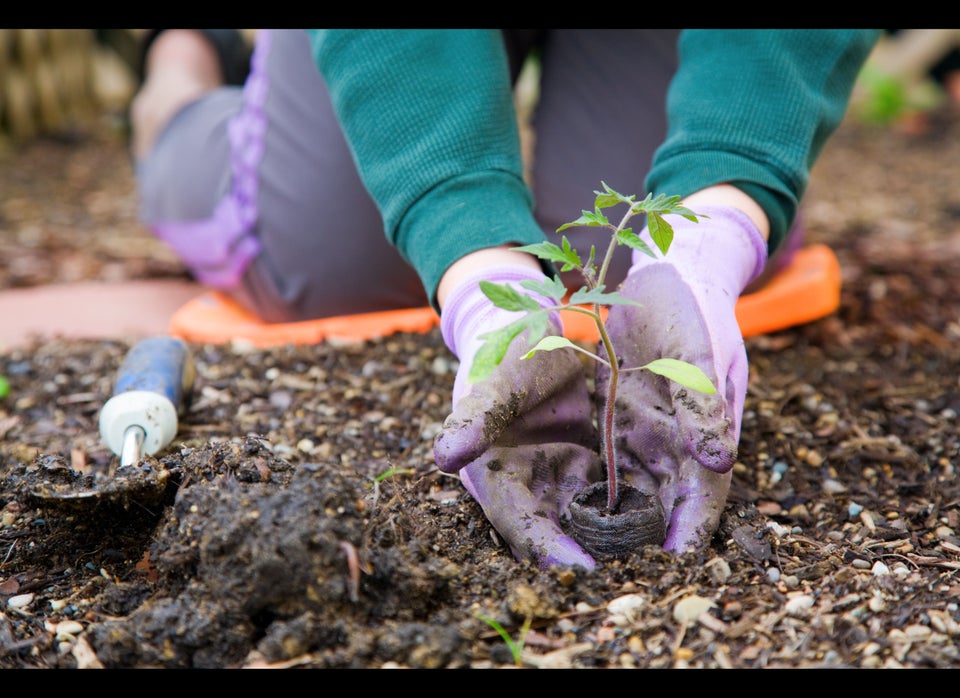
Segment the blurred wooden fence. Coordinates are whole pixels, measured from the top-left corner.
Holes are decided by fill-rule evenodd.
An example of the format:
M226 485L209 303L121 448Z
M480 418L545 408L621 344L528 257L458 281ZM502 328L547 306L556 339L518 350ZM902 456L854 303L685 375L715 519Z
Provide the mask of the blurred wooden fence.
M133 91L133 76L129 65L112 46L102 41L95 29L20 29L0 28L0 140L22 141L41 135L70 132L102 114L105 108L123 108ZM109 30L113 32L131 32L136 30Z

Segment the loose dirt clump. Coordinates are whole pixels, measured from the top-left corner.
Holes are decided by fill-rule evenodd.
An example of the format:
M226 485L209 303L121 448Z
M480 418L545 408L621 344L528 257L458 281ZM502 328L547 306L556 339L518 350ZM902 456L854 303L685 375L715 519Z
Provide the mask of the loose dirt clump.
M945 111L921 137L846 121L815 170L804 212L811 242L826 242L837 252L844 274L841 309L827 319L747 340L751 371L738 464L720 529L706 550L677 559L653 545L589 572L577 568L543 571L515 560L457 479L436 470L431 443L448 411L456 366L437 331L367 341L256 349L241 345L190 345L198 372L192 401L170 448L125 470L99 441L97 419L129 345L124 342L46 338L0 354L0 370L12 386L0 409L0 667L217 668L251 667L436 668L485 667L960 667L960 486L956 470L960 435L960 118ZM129 159L115 136L97 133L72 142L38 141L9 156L32 167L1 167L0 249L5 258L0 287L40 284L67 278L112 279L184 275L137 224ZM524 647L519 657L481 615L496 621Z

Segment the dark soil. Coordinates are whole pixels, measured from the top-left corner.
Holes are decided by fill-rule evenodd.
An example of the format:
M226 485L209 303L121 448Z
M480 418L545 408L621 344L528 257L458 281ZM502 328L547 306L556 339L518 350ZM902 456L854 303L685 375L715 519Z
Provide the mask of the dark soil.
M0 354L0 371L12 384L0 411L0 667L509 667L960 667L960 484L956 471L960 430L960 118L942 112L920 136L847 120L816 167L805 208L810 240L830 243L845 274L841 309L824 320L748 340L751 378L729 505L709 549L676 560L654 545L588 572L576 568L542 571L515 560L457 479L435 469L431 443L449 407L456 365L438 333L397 335L378 341L254 350L240 345L191 345L198 372L193 399L173 446L124 473L98 437L97 420L128 346L120 341L69 341L53 338ZM178 263L137 224L130 166L119 137L97 131L68 140L43 140L7 152L0 168L0 288L77 280L183 276ZM481 615L499 622L511 640L524 640L520 658Z

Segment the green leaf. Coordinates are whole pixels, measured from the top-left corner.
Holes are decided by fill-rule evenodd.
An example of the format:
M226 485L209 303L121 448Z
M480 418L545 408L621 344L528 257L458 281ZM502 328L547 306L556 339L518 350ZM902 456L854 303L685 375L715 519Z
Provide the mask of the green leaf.
M549 311L542 309L538 311L529 313L524 320L524 324L528 331L527 341L532 343L537 341L547 333Z
M605 182L601 181L604 192L597 191L593 192L596 196L595 203L595 207L598 211L603 208L611 207L622 203L626 203L631 207L636 197L633 195L628 196L621 194L608 186Z
M520 282L521 287L560 302L565 296L567 291L566 287L559 277L555 276L551 279L541 281L525 280Z
M563 272L580 266L580 259L578 253L572 247L566 237L563 237L562 242L563 246L562 248L553 243L545 242L512 248L516 251L532 253L541 259L563 264Z
M498 307L510 311L536 311L541 309L540 305L532 298L525 294L521 294L511 286L498 284L483 280L479 282L480 290Z
M558 260L562 258L562 251L556 244L544 241L543 242L526 245L513 248L515 251L526 252L534 255L541 259Z
M655 196L649 193L643 203L643 210L647 212L669 213L674 211L679 203L680 197L676 195L667 195L659 194Z
M578 349L573 342L562 336L551 335L543 338L529 351L521 358L525 359L529 358L538 351L550 351L563 348L569 348Z
M632 211L635 213L645 212L649 214L654 213L661 215L674 214L680 215L693 222L697 222L698 214L683 206L679 205L680 196L676 195L667 196L662 194L655 197L648 194L646 198L632 207Z
M468 375L468 383L474 383L486 379L502 361L512 343L521 332L528 330L528 341L532 343L538 340L545 335L548 328L548 318L550 311L542 309L538 306L536 311L528 314L498 330L481 335L477 338L483 341L476 354Z
M647 227L654 242L663 254L666 255L672 242L674 235L673 227L658 213L652 212L648 214Z
M8 380L4 376L0 375L0 399L6 397L9 393L10 388Z
M560 232L571 227L592 227L611 226L609 220L598 211L592 213L582 209L582 215L577 220L561 225L556 232Z
M563 253L567 261L566 262L561 269L561 271L567 271L581 267L581 259L577 251L574 249L566 236L562 236L562 245ZM593 259L593 250L591 249L590 259Z
M617 232L616 239L618 243L640 251L646 254L652 258L656 258L656 255L646 242L633 232L631 228L627 228Z
M692 364L672 358L663 358L652 361L642 367L647 370L670 379L691 389L707 394L716 394L716 389L710 380L700 368Z
M702 214L697 214L689 209L682 207L677 207L677 210L673 213L681 215L688 220L697 224L701 218L709 218L709 216Z
M523 318L499 330L482 335L478 338L484 340L476 354L468 375L468 383L474 383L483 380L488 377L501 362L514 338L528 325L527 318Z

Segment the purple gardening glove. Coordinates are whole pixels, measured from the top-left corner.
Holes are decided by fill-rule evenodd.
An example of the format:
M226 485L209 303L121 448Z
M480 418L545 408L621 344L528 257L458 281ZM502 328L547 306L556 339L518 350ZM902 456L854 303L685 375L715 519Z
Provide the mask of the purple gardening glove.
M735 314L735 305L742 290L764 269L768 247L753 222L739 210L726 207L705 207L696 211L704 216L697 224L678 216L667 216L676 233L667 254L656 259L634 250L632 267L619 292L643 306L613 305L607 320L608 331L625 369L665 357L679 359L699 366L718 390L713 396L698 392L646 370L622 373L616 404L615 441L622 479L647 493L659 493L668 524L664 549L679 553L706 544L718 526L730 487L731 471L737 455L743 407L748 378L748 365L744 343ZM598 364L596 395L601 399L609 379L609 370ZM640 235L655 250L647 228Z
M572 350L542 351L527 359L520 359L530 348L525 331L512 342L504 358L489 377L469 386L466 379L484 333L500 329L523 315L498 308L478 288L481 279L500 284L508 283L522 292L517 282L527 279L543 281L543 274L520 265L490 268L461 282L451 293L443 309L441 327L446 344L460 361L453 392L453 409L435 442L435 460L443 472L459 472L463 483L518 559L531 559L543 569L553 565L578 565L593 570L596 561L560 528L560 520L574 495L588 484L602 478L596 430L592 420L592 406L581 362ZM551 315L548 334L562 334L558 316ZM534 296L545 309L554 303Z

